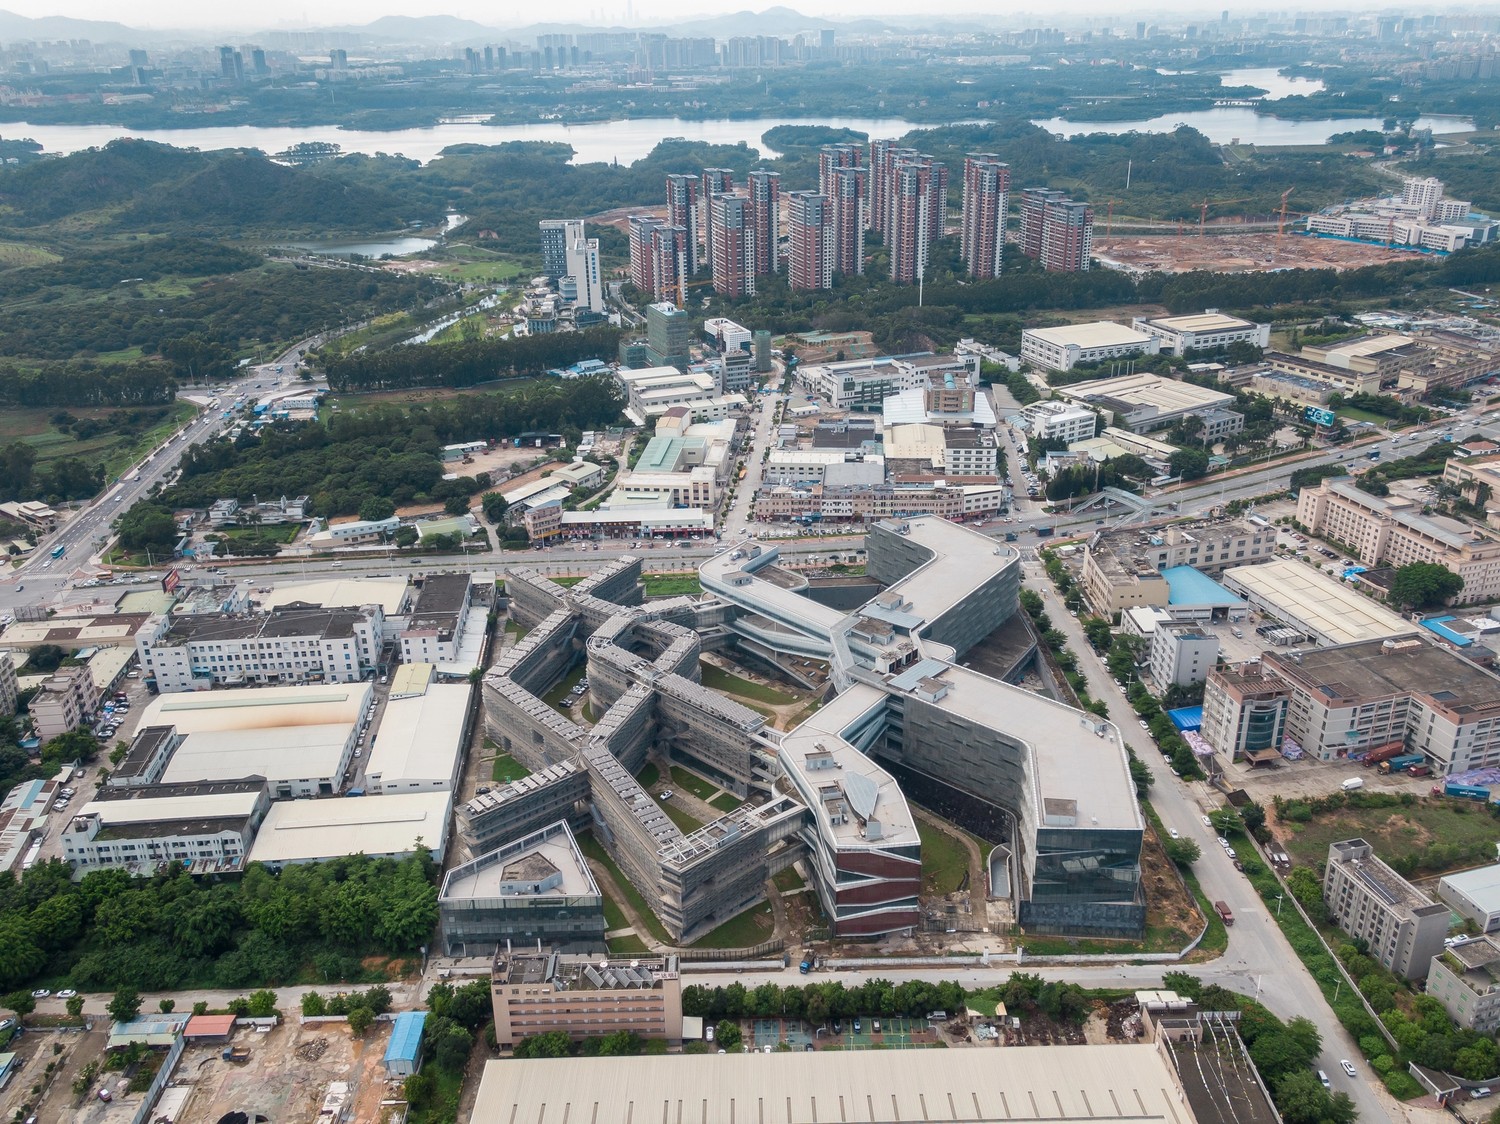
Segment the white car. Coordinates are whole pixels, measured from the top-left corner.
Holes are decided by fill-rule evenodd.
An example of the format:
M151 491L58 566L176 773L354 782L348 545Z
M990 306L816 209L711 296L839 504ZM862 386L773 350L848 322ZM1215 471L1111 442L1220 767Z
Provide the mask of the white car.
M64 989L56 992L56 997L62 999L69 999L77 996L78 992L73 989Z
M1205 827L1212 827L1212 821L1208 815L1201 816L1201 821Z
M1175 840L1180 838L1180 832L1174 828L1168 828L1170 838Z
M1357 1072L1351 1061L1343 1059L1340 1064L1345 1073L1352 1078L1357 1077Z

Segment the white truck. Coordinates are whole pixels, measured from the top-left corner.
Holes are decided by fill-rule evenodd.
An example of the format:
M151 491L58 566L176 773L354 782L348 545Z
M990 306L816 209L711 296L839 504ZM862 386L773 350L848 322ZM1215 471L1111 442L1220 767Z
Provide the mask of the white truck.
M1363 778L1356 777L1345 780L1341 785L1341 789L1345 791L1352 791L1361 788L1363 784Z

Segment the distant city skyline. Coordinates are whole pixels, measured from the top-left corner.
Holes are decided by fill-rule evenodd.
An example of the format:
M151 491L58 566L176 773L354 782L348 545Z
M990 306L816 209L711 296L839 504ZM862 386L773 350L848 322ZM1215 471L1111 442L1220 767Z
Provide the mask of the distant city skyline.
M749 11L762 12L773 7L790 8L813 19L848 21L871 18L926 17L994 19L1003 13L1009 23L1044 26L1055 23L1058 17L1105 16L1130 19L1202 13L1202 18L1216 17L1220 7L1211 12L1190 0L1156 0L1137 9L1122 10L1104 0L1058 0L1032 12L1018 9L1000 13L965 0L930 5L907 0L794 0L788 4L752 3L734 0L558 0L541 11L497 11L492 5L455 0L436 10L413 11L408 0L329 0L313 5L294 0L262 0L249 20L242 9L220 9L190 0L144 0L125 9L114 0L8 0L5 10L28 18L59 17L116 22L143 29L228 30L243 32L337 25L362 25L385 16L452 16L495 27L518 27L540 22L576 22L606 26L638 26L714 18ZM1303 0L1298 10L1340 9L1348 7L1329 0Z

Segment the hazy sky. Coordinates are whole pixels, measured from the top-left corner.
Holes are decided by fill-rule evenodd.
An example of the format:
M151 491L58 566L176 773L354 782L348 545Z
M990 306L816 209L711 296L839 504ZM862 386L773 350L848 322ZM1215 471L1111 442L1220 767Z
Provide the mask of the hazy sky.
M383 15L452 14L492 26L516 26L547 19L613 23L623 22L627 0L552 0L548 4L484 3L467 0L322 0L313 4L296 0L260 0L252 5L214 5L195 0L141 0L125 5L116 0L0 0L0 7L30 17L57 15L116 21L139 27L233 27L245 29L364 23ZM787 0L785 6L812 16L853 18L937 10L958 13L985 9L986 5L969 0ZM773 5L767 0L630 0L636 20L690 19L745 10L762 10ZM1107 7L1106 0L1063 0L1062 4L1035 5L1039 8L1077 10Z

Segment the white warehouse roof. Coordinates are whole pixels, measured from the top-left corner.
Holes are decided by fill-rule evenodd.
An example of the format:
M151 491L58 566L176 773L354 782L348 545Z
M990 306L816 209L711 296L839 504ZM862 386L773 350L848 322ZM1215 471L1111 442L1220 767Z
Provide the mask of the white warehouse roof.
M1060 347L1075 346L1084 349L1138 345L1145 345L1152 339L1150 335L1111 321L1098 321L1049 328L1025 329L1028 335Z
M375 856L403 856L412 852L418 837L440 862L446 843L451 793L438 791L419 793L274 802L258 833L248 861L278 864L314 862L356 854Z
M274 789L278 781L317 780L339 777L352 739L353 723L332 724L189 733L171 756L161 778L163 783L224 781L254 776L264 776Z
M379 777L381 787L387 790L409 781L443 781L452 783L463 748L461 740L472 689L469 683L428 685L424 694L389 700L365 766L366 778Z
M232 689L160 695L146 707L137 728L163 724L176 727L183 734L235 730L270 729L299 726L357 723L371 698L372 689L369 683L353 683Z

